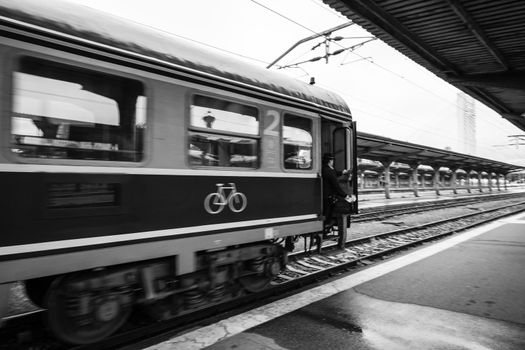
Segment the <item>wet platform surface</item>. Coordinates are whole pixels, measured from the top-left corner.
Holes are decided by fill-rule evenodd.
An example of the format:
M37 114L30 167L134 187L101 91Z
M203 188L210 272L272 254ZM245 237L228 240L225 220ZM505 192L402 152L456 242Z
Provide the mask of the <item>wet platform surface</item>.
M206 349L210 350L243 349L327 349L382 349L396 350L407 349L440 349L449 350L464 349L481 350L490 349L525 350L525 214L520 214L466 232L406 254L365 268L342 278L217 323L177 337L148 349Z
M213 345L205 349L328 349L382 349L397 350L414 349L418 350L433 349L453 350L464 349L525 349L525 326L426 306L386 301L367 296L352 289L338 295L310 305L306 307Z
M517 219L424 259L292 312L211 346L206 349L434 349L525 349L525 214Z

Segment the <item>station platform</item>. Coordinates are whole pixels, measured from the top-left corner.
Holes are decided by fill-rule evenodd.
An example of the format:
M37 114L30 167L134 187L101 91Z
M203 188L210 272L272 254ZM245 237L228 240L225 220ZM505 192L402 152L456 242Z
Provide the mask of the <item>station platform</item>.
M363 268L349 275L200 329L195 330L152 347L148 350L195 349L221 350L232 349L265 350L296 349L317 349L402 350L409 349L426 350L435 349L446 350L469 349L475 350L496 349L517 350L525 349L525 280L523 273L525 265L525 212L465 232L431 245L421 247L401 256Z
M395 191L391 192L391 198L387 199L383 193L371 193L369 192L359 193L358 197L359 207L361 209L403 204L410 204L427 202L432 201L446 200L460 198L465 198L477 196L486 196L509 193L523 193L525 196L525 186L510 186L505 190L498 191L494 189L490 193L487 188L482 192L472 189L470 194L464 189L458 190L458 194L454 194L452 190L442 190L439 196L433 190L419 191L419 197L415 197L410 189L407 189L403 191Z

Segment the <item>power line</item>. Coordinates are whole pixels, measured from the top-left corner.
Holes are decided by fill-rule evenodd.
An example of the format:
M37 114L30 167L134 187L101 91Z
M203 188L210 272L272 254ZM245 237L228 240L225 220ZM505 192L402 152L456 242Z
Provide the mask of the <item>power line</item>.
M254 61L265 64L265 66L268 62L255 58L224 49L216 46L199 41L194 39L170 32L166 30L146 24L130 18L125 17L112 13L110 14L116 17L123 19L127 21L130 21L138 25L160 32L186 40L195 43L227 53L233 55L248 59ZM93 8L87 5L80 5L83 6L88 7L96 10L96 8Z
M311 29L282 14L254 0L250 0L254 3L264 8L293 23L313 33L318 34L318 33Z
M357 44L349 47L340 49L332 52L331 53L329 52L322 56L315 57L308 60L303 61L283 66L280 66L279 69L294 67L300 64L306 63L309 62L314 62L323 59L323 58L327 60L330 56L334 56L339 54L345 51L352 51L368 42L376 39L377 38L373 38L371 39ZM313 49L317 48L317 46L315 46Z
M357 56L361 59L359 60L364 60L393 75L401 79L434 96L435 96L443 101L456 107L457 108L464 109L456 103L450 101L437 94L423 86L386 67L377 63L373 60L368 57L364 57L361 55L353 51L347 51ZM276 11L254 0L250 0L253 2L262 7L297 25L314 33L318 34L313 30L298 22L288 17L283 15ZM498 128L503 131L506 131L500 126L489 121L485 121L488 123ZM302 63L318 61L318 58L313 61L309 60L302 62ZM329 11L333 15L339 17L335 12ZM341 47L343 47L339 43L335 43ZM289 67L293 67L296 65L289 65Z
M375 107L386 112L390 114L396 115L402 118L402 120L398 119L393 119L364 110L355 106L350 109L358 111L379 119L387 121L406 127L415 131L424 132L438 136L443 139L448 139L452 141L458 141L452 137L448 134L438 133L431 129L426 127L416 127L412 124L408 124L408 121L406 121L405 117L398 113L376 106ZM347 95L353 99L360 100L366 104L370 104L370 102L364 99L353 96L347 93L340 91L336 91L343 95ZM476 144L476 148L477 147L487 152L493 152L494 150L486 145L482 145ZM330 89L330 87L319 84L320 86L325 88Z
M330 40L340 40L336 38L332 39L328 38L333 32L350 26L354 24L354 23L350 21L328 29L310 36L302 39L298 41L289 48L277 58L269 64L266 68L268 69L275 65L277 62L297 47L302 44L322 36L325 36L324 42L325 46L325 51L328 52L328 49ZM312 48L313 50L322 44L320 43ZM328 63L328 58L327 61Z
M310 0L311 2L317 6L325 11L330 13L333 15L337 16L337 17L346 21L348 19L340 14L336 11L330 8L330 10L325 4L321 4L316 0Z
M425 132L429 134L432 134L439 137L443 139L445 138L450 140L452 141L456 141L455 139L450 136L446 135L440 134L430 129L428 129L417 127L417 128L412 125L401 122L395 119L391 119L380 116L361 109L359 108L353 108L353 110L357 110L376 118L389 121L390 122L397 124L402 125L409 128L418 130L420 132Z

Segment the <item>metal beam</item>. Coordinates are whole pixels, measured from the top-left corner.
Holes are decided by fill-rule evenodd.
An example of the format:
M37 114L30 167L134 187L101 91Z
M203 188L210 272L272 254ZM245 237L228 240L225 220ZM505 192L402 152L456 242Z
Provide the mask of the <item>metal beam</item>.
M502 66L506 71L510 70L509 66L502 54L499 51L493 44L482 29L479 27L475 21L457 0L447 0L448 4L452 9L461 19L467 26L474 35L478 40L491 54Z
M520 115L521 114L515 114L505 113L507 114L502 114L502 117L506 118L504 119L512 120L520 122L525 122L525 113Z
M390 15L379 6L372 1L368 0L322 0L327 4L335 9L342 3L352 12L363 18L365 18L373 23L383 31L388 33L411 50L416 53L430 64L438 69L442 72L448 72L458 74L459 70L455 66L428 47L422 44L424 42L403 26L397 19ZM341 11L340 7L337 11Z
M514 89L521 90L525 90L525 72L503 72L501 73L479 74L474 74L454 76L447 76L447 81L453 84L458 84L467 86L486 87L494 87Z
M391 144L380 144L382 145L371 147L364 147L364 149L363 150L368 153L376 151L382 150L389 146Z

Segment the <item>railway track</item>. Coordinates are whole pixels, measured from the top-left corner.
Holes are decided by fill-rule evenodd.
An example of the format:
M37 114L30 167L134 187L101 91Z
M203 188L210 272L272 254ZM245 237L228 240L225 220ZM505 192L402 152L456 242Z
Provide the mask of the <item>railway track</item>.
M133 319L120 333L97 344L86 346L79 346L72 349L114 349L119 348L132 349L157 343L172 335L202 323L211 323L217 320L214 315L219 314L223 317L229 313L237 313L254 305L283 295L316 282L358 266L368 265L402 250L444 237L506 216L525 211L525 200L515 200L510 204L502 205L491 209L431 222L415 227L405 228L359 238L347 241L344 249L337 249L337 243L328 241L323 247L321 255L312 250L290 254L287 268L272 280L269 287L261 292L242 295L236 299L166 321L151 324L138 317ZM34 313L29 316L14 320L13 334L9 334L10 342L4 342L0 349L12 349L11 345L16 344L16 349L37 349L56 350L71 349L64 345L40 335L28 335L29 331L20 325L35 324L38 313ZM1 337L7 340L5 332Z
M336 250L336 244L323 247L324 253L315 257L308 253L300 253L294 256L288 267L271 282L275 285L287 283L297 278L320 273L332 267L344 268L350 264L354 265L359 262L377 258L416 245L432 240L438 239L506 216L525 211L525 201L523 201L476 213L467 214L432 222L415 227L401 229L347 241L344 250Z
M400 215L411 214L427 211L468 205L473 204L481 203L488 200L492 201L497 200L502 200L522 197L524 195L520 193L511 193L509 194L501 194L477 196L469 198L443 200L436 202L409 204L403 204L392 206L388 206L376 208L367 208L360 211L360 213L352 217L352 222L364 222L382 220Z

